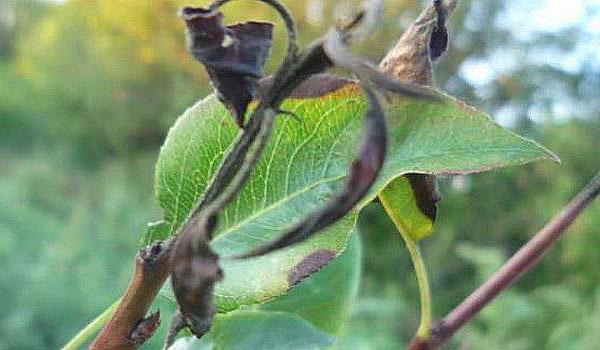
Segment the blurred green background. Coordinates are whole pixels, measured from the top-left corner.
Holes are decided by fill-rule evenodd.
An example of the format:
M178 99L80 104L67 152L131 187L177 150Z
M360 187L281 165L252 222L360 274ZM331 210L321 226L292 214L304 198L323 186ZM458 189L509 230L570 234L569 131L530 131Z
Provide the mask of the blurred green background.
M131 262L146 224L161 217L153 196L153 165L167 130L181 112L211 90L204 70L186 54L182 21L176 16L178 7L191 3L181 0L87 0L45 1L1 0L0 9L0 349L57 349L122 293L131 273ZM600 4L593 0L462 0L452 19L452 48L438 68L436 79L441 88L492 113L498 122L542 143L562 157L562 165L546 162L478 175L440 178L442 197L436 234L425 242L424 253L430 271L436 315L442 317L557 212L600 167ZM453 340L451 349L599 349L600 341L600 203L595 203L569 230L568 235L524 279L498 299ZM353 349L395 349L409 341L418 323L417 290L410 263L399 237L376 203L366 209L360 223L365 247L364 281L339 348ZM423 6L422 1L386 0L385 17L378 32L356 50L374 60L380 59ZM283 0L297 17L303 44L323 33L336 15L354 7L356 2L325 0ZM226 7L227 19L276 19L274 12L247 0ZM269 72L281 57L285 43L280 25Z

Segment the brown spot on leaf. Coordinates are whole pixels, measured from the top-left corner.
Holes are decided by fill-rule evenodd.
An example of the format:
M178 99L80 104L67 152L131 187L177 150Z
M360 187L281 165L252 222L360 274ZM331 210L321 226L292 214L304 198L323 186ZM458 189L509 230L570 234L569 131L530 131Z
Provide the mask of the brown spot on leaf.
M433 175L425 174L418 174L415 173L411 174L407 174L406 176L410 183L418 206L421 212L432 220L434 221L436 217L436 212L437 210L436 205L440 198L435 185L435 178Z
M337 255L334 251L325 249L321 249L312 253L306 257L291 270L288 274L288 284L290 289L307 277L314 273L318 271L330 262Z
M303 82L290 93L289 98L294 98L303 99L323 97L340 89L351 84L356 84L355 81L329 74L317 74L312 76ZM264 92L270 88L273 82L272 77L267 77L259 81L259 90Z

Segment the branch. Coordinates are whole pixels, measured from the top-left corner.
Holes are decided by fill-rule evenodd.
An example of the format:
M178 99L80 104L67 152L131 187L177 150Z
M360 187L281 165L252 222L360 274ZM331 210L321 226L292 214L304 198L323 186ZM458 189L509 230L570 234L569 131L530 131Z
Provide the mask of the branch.
M136 349L152 335L160 323L158 311L146 317L149 308L170 273L170 263L171 241L163 242L157 242L140 250L134 259L134 275L117 309L109 322L91 345L89 349L119 349L123 350Z
M537 265L541 258L562 235L569 226L600 193L600 173L598 173L584 189L556 216L526 244L505 263L501 268L434 327L432 338L427 344L414 339L409 348L414 350L421 349L433 349L442 345L447 341L460 329L475 316L500 293L509 287L525 273Z

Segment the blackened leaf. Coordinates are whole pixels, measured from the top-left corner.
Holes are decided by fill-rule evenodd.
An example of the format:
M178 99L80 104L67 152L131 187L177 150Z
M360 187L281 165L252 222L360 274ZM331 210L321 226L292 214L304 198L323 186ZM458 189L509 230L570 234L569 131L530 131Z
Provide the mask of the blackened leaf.
M324 96L345 86L355 82L352 80L329 74L314 74L295 88L288 96L288 98L296 98L300 99L309 98L315 98ZM263 79L259 82L259 89L262 91L267 91L273 85L273 77L271 76Z
M266 22L248 22L227 26L222 25L223 13L197 8L185 7L182 11L182 15L186 23L188 31L188 47L193 56L205 66L219 98L233 115L237 124L242 127L244 123L244 116L248 105L258 93L257 83L262 74L262 67L268 58L273 36L273 24Z
M210 249L206 236L211 229L211 225L204 224L202 220L193 220L186 223L175 242L171 263L172 267L171 282L179 306L179 310L184 322L195 335L199 337L203 336L210 328L216 309L213 303L213 291L215 283L221 280L223 275L218 263L218 256Z

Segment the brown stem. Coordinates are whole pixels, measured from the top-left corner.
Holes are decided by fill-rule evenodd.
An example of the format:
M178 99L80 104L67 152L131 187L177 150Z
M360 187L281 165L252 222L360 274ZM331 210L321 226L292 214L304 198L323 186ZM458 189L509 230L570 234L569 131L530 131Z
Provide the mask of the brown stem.
M433 349L442 345L447 341L460 329L475 316L501 292L509 287L525 273L534 267L540 260L545 252L558 240L568 227L600 193L600 173L598 173L584 189L556 216L526 244L509 259L501 268L434 327L433 335L429 343L423 343L416 339L410 344L409 349Z
M153 334L160 322L158 311L146 318L146 314L156 296L169 275L170 269L170 262L171 240L164 242L157 242L140 250L134 259L134 275L114 315L91 345L89 349L114 349L125 350L136 349Z

